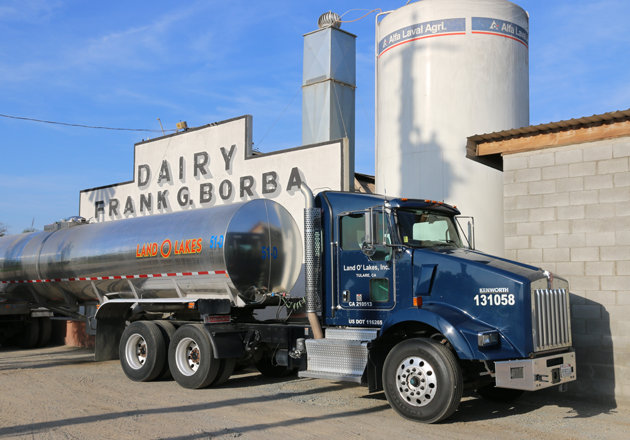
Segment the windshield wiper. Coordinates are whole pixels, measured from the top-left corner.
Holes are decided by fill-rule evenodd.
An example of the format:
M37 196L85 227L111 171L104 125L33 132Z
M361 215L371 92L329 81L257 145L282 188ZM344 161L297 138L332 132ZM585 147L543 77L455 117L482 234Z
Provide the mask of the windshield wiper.
M433 246L437 247L444 246L454 247L458 247L456 242L452 241L449 241L445 242L439 242L433 245Z

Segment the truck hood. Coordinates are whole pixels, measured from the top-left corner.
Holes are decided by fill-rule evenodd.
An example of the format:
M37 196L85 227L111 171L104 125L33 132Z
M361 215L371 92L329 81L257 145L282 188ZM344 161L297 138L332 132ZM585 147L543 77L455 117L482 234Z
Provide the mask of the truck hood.
M532 281L543 277L543 272L540 268L499 257L493 256L476 250L462 249L443 249L435 248L431 250L450 258L466 260L472 264L479 264L505 271L527 278Z
M521 355L526 356L532 349L531 282L544 277L543 269L467 249L452 249L427 248L413 250L413 280L415 294L423 297L423 301L428 307L432 304L446 306L453 309L482 325L490 325L501 333L503 343L523 349ZM496 356L501 356L501 349L497 349ZM491 350L484 355L493 357ZM476 340L471 340L471 345L476 346ZM476 333L471 333L470 337L476 337Z

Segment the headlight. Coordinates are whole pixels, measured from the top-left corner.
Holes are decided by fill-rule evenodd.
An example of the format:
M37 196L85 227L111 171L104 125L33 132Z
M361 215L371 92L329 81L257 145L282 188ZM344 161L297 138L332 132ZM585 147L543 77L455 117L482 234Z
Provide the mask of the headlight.
M499 340L499 333L496 331L492 331L490 332L482 332L478 333L478 346L483 347L498 344Z

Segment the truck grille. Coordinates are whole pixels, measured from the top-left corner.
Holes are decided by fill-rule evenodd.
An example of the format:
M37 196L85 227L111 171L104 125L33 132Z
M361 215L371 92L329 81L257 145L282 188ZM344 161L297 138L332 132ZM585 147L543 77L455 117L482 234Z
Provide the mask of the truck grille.
M534 351L541 351L571 346L571 331L569 301L569 292L565 289L536 289L532 290L533 332Z

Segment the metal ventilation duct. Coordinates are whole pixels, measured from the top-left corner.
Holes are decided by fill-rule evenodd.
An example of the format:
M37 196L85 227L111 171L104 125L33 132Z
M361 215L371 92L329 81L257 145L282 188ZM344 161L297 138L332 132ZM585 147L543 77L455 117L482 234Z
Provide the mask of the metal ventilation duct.
M333 26L321 29L304 35L303 100L303 127L302 142L304 146L348 137L350 176L354 175L355 102L356 74L356 36ZM333 12L320 17L320 25L324 16L331 14L328 20L334 22L339 16Z

